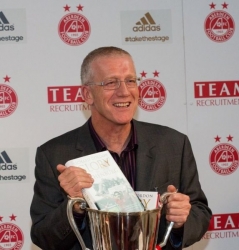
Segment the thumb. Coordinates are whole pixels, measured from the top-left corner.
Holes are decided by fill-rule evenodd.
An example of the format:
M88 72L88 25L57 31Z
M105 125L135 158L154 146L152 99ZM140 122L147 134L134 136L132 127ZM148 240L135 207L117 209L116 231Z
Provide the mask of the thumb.
M57 170L61 173L67 168L63 165L59 164L58 166L57 164Z
M167 192L176 192L177 190L175 186L171 185L170 184L167 188Z

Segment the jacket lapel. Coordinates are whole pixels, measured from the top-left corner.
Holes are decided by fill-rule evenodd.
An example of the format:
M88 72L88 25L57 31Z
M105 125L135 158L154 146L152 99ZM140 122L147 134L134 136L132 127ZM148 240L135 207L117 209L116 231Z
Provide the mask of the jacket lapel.
M97 153L94 143L91 136L88 124L88 122L87 121L84 125L79 128L77 138L76 144L76 148L79 152L80 150L80 156L83 156L95 153Z
M155 154L153 153L155 148L154 140L152 140L146 130L144 129L143 128L141 123L134 120L134 124L135 124L138 142L138 146L136 158L136 190L139 191L154 191L152 185L154 177L155 171Z

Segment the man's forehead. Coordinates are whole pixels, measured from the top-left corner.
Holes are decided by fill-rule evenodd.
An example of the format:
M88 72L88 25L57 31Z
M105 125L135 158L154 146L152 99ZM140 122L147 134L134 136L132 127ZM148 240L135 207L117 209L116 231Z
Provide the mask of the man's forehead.
M112 54L108 55L101 55L97 57L93 60L93 64L95 61L96 63L101 61L114 60L119 60L123 59L131 61L133 64L133 61L131 57L132 56L130 56L126 54Z

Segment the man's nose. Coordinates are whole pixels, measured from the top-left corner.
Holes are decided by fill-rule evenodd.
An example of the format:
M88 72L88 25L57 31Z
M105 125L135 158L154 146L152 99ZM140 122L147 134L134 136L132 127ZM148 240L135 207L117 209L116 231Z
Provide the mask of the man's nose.
M129 90L124 80L122 80L121 82L120 80L120 85L118 89L117 90L118 93L123 94L129 94Z

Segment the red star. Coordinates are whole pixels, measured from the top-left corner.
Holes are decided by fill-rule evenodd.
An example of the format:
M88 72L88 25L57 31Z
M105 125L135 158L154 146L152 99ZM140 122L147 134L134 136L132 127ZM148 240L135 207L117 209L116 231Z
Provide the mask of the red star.
M216 4L214 4L213 2L208 6L212 7L209 9L215 9Z
M223 8L227 9L228 4L225 3L225 1L222 5L223 9L225 9Z
M64 11L70 11L70 5L69 7L66 3L66 6L62 7L66 10Z
M140 72L141 76L142 77L146 77L146 75L147 73L143 71L142 72L141 74Z
M233 137L230 135L227 137L226 138L228 139L228 143L230 141L232 141Z
M17 216L16 216L12 214L13 215L9 216L12 222L13 219L15 221Z
M83 11L83 7L85 7L79 4L77 7L78 11Z
M221 136L220 138L217 134L217 137L213 138L215 139L215 142L220 142Z
M6 81L4 82L10 82L10 78L12 77L8 77L6 74L6 77L2 78Z
M153 72L154 76L155 77L159 77L159 72L155 70L155 72Z
M0 218L1 223L3 218L1 215Z

